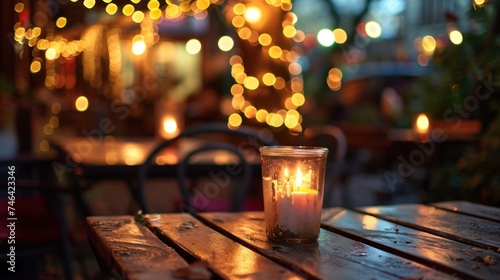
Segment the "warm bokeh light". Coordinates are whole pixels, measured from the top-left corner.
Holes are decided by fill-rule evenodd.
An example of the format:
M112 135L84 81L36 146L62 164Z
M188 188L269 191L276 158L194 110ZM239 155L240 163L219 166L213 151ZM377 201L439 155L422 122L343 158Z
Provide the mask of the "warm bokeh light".
M242 95L244 91L243 85L242 87L240 84L236 84L232 86L230 90L232 95Z
M242 118L239 114L235 113L234 113L230 115L228 119L228 122L230 126L237 127L241 125L242 123Z
M109 15L113 15L118 11L118 7L117 5L113 3L109 3L106 7L106 11Z
M160 19L162 15L162 11L159 9L154 9L149 12L149 17L154 20L156 20Z
M96 89L102 86L105 81L100 73L109 73L106 77L111 84L104 96L108 98L120 96L124 88L131 86L136 77L136 72L125 66L137 66L138 61L130 59L130 53L142 57L160 41L160 23L165 20L178 22L188 17L194 17L194 21L206 19L211 5L220 5L228 1L218 0L174 1L148 0L127 0L123 3L112 0L103 0L99 3L95 0L69 0L91 9L105 9L105 21L96 22L83 31L80 38L72 40L65 38L67 33L48 30L37 22L27 24L23 18L27 7L22 3L17 3L14 8L19 20L13 25L14 39L19 52L25 52L23 44L33 48L30 70L34 73L43 72L45 86L50 90L68 88L75 84L75 75L72 67L76 57L81 54L82 72L83 78ZM307 34L297 29L298 17L292 10L292 0L266 0L261 3L236 1L227 5L231 9L223 10L228 23L232 24L237 35L246 44L258 48L265 62L262 69L257 69L240 56L232 56L230 60L232 77L235 85L231 87L231 96L221 106L232 127L238 126L243 122L242 118L254 118L261 122L276 127L284 125L295 132L300 126L303 117L288 114L288 111L297 109L305 103L302 73L310 66L301 60L304 51L302 47L316 47L318 43L315 34ZM137 35L129 41L129 33L117 32L118 28L107 28L107 20L114 20L117 13L122 13L127 17L124 22L133 22L137 24ZM325 46L345 42L348 36L341 28L334 31L328 30L324 36L317 36ZM218 48L224 52L235 51L235 39L228 36L221 36L217 43ZM187 53L195 55L201 53L204 46L199 39L190 39L185 46ZM273 91L278 99L270 103L264 102L256 106L255 95L261 92L265 95ZM74 103L79 111L87 110L89 100L81 95ZM67 28L73 18L56 17L54 24L58 28ZM281 12L283 17L276 17L278 30L269 29L268 17L273 17ZM54 115L49 124L52 129L58 126L59 117ZM52 108L54 114L59 114L61 105ZM308 35L314 37L307 45L305 41ZM280 10L276 15L272 9ZM304 43L294 45L292 41ZM96 11L97 16L104 11ZM101 63L101 58L107 60Z
M275 127L279 127L283 125L283 118L282 116L278 114L273 113L268 115L268 118L266 118L266 121L268 125Z
M144 19L144 13L141 11L135 11L132 15L132 20L136 23L141 23Z
M32 73L36 73L40 71L41 70L41 66L42 66L40 61L36 60L32 61L32 62L30 66L30 72Z
M449 36L450 40L453 44L457 45L461 44L463 40L463 36L461 32L457 30L454 30L449 33Z
M273 86L275 89L280 90L284 89L286 85L286 84L285 80L281 77L276 77L276 80Z
M342 81L343 74L341 70L337 68L331 68L328 74L327 80L327 84L331 90L336 91L340 90L340 89L342 85Z
M229 36L222 36L218 41L218 46L222 51L227 52L231 50L234 46L234 42L232 38Z
M147 5L147 8L151 11L155 10L160 8L160 3L156 0L150 0Z
M56 114L60 113L61 109L61 107L60 103L56 102L51 105L51 109L52 113Z
M208 0L199 0L197 1L196 2L196 7L200 10L204 10L208 9L210 5L210 1Z
M95 0L84 0L83 3L83 4L86 8L91 9L95 6L96 2L95 4Z
M251 36L252 32L250 28L246 27L241 28L238 32L238 35L241 39L246 40L248 40Z
M168 5L165 9L165 17L168 19L172 19L179 18L182 14L182 10L177 5L173 4L172 5Z
M305 103L305 99L304 95L303 95L299 93L294 93L296 94L293 94L291 99L293 104L298 107L303 105Z
M335 43L340 44L342 44L346 42L347 40L347 32L340 28L338 28L334 30L333 31Z
M422 46L425 51L429 53L433 53L436 47L436 41L433 37L428 35L429 36L425 36L422 40Z
M80 96L76 99L75 103L75 107L78 111L83 112L87 110L88 109L89 103L88 99L84 96Z
M481 6L485 4L486 0L474 0L474 4L478 6Z
M265 73L262 78L263 83L267 86L271 86L276 82L276 78L274 74L269 72L267 73Z
M260 21L262 16L262 13L260 9L252 6L253 7L248 7L244 13L244 17L247 22L252 23L256 23Z
M272 38L269 34L265 33L263 33L259 36L258 41L262 46L267 46L271 44L272 42Z
M128 4L123 7L122 12L125 16L130 16L134 13L135 9L133 5L129 4Z
M242 3L238 3L233 6L233 12L237 15L242 15L244 14L246 10L246 6Z
M295 62L293 63L291 63L288 68L289 73L293 75L300 75L302 72L302 68L300 64Z
M48 124L47 124L45 125L44 125L43 129L43 133L46 135L52 135L53 133L53 127Z
M254 106L248 106L244 109L244 113L245 117L250 118L248 119L255 118L257 110Z
M54 47L50 47L46 50L45 55L46 59L51 60L55 60L57 57L57 51Z
M423 54L419 54L417 57L417 61L420 66L427 66L429 62L429 57L427 55Z
M255 116L257 121L262 123L266 122L266 120L268 113L266 110L262 109L261 109L256 112L256 116Z
M54 128L57 128L59 125L59 118L55 116L52 116L49 120L49 125Z
M133 54L138 56L144 54L147 48L142 35L136 35L133 40L132 47L132 52Z
M190 54L195 55L193 54L198 54L201 50L202 46L200 41L197 39L190 39L186 44L186 51Z
M374 21L370 21L366 23L365 27L365 31L368 36L372 38L378 38L380 37L382 33L382 29L379 23L378 23Z
M18 3L14 6L14 10L19 13L21 13L24 9L24 3Z
M39 144L39 147L40 151L45 152L49 151L50 147L50 143L46 140L42 140Z
M63 28L65 27L67 23L67 19L64 17L59 17L56 21L56 26L59 28Z
M258 88L259 86L259 81L256 77L250 76L249 76L245 78L244 83L245 88L252 90L254 90Z
M285 37L289 38L293 38L296 34L297 31L296 31L295 27L291 26L285 26L283 29L283 33Z
M24 37L26 32L25 28L21 27L15 29L15 33L14 35L19 38L23 38Z
M165 139L170 139L178 135L179 133L179 128L176 119L172 116L167 116L163 118L161 136Z
M332 31L328 29L322 29L318 32L317 37L317 41L323 46L328 47L333 45L335 41L335 39L334 35Z
M269 50L268 52L270 57L275 58L273 59L280 58L282 54L282 49L278 46L272 46L273 47L269 48Z
M424 114L423 113L419 114L416 120L415 127L417 133L424 134L428 132L429 130L429 125L430 125L428 117Z

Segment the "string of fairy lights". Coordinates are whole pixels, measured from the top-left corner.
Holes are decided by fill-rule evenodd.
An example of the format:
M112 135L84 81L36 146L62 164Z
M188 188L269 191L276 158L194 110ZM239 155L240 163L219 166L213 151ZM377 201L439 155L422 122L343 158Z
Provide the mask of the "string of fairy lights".
M96 0L69 0L88 9L103 8L108 17L122 15L141 26L141 32L132 39L132 53L136 54L148 49L159 41L158 26L163 20L176 21L191 17L201 20L205 19L211 6L223 7L226 20L234 29L239 39L259 48L262 56L266 57L286 70L285 75L274 73L268 70L253 76L247 71L244 54L235 54L230 57L229 62L234 83L230 90L232 111L227 113L229 127L237 127L241 125L244 117L275 127L284 126L294 133L301 133L303 119L299 108L305 104L303 70L299 60L303 54L301 46L311 34L307 34L296 28L297 16L292 10L292 0L233 1L229 0L133 0L126 1L102 0L98 4ZM57 71L59 58L71 61L82 54L83 76L92 85L98 87L102 82L103 67L99 55L106 51L109 59L108 79L112 86L110 94L119 95L127 82L120 71L124 68L122 35L118 28L105 30L98 24L89 26L78 39L68 40L57 31L66 28L69 19L63 17L42 21L39 16L29 20L33 13L20 1L14 8L19 15L19 21L13 26L15 46L18 53L26 52L25 43L30 47L32 57L30 67L31 73L38 73L45 69L45 87L50 90L58 88L61 83ZM270 9L280 9L282 16L280 39L274 34L254 27L262 17L264 12ZM432 35L415 39L415 48L419 54L418 61L423 66L427 65L437 44ZM267 88L280 93L282 103L266 108L267 102L256 104L255 99L260 97L252 93L262 88ZM347 39L347 33L340 28L333 30L323 29L318 32L316 40L321 41L320 35L332 44L343 44ZM332 91L339 91L342 85L343 72L337 68L332 68L324 81ZM363 36L375 38L381 34L380 26L375 22L363 23ZM234 41L232 37L224 36L219 39L219 48L227 53L233 49ZM50 134L58 122L54 120L61 107L57 105L51 120L44 129L44 134ZM451 30L449 34L451 43L460 44L462 38L459 30ZM82 96L74 103L78 110L89 105L86 97ZM200 42L194 39L187 43L186 48L202 48ZM483 5L486 1L474 0L473 4L477 6ZM76 82L65 80L65 87L71 87ZM289 47L278 44L284 40L290 41ZM103 36L107 40L103 43L97 39ZM48 11L45 18L51 18Z
M248 4L236 3L227 7L232 7L229 20L241 40L259 44L262 48L262 55L266 55L287 69L289 76L285 77L266 72L260 77L251 76L245 72L244 57L235 54L230 60L231 70L235 83L231 88L233 113L228 116L228 126L235 127L242 125L242 116L276 127L284 126L300 133L302 117L297 109L305 103L301 65L297 62L301 52L284 48L274 43L274 38L268 33L259 33L252 28L252 21L258 20L262 11ZM24 28L25 24L18 22L15 27L15 40L21 45L27 40L29 46L33 48L33 59L29 70L35 74L45 68L45 86L49 89L55 89L57 85L56 61L61 57L69 59L82 54L84 79L94 86L99 87L103 81L101 76L103 69L98 57L103 47L97 39L102 36L103 29L97 25L89 26L80 39L70 41L59 35L53 35L57 32L47 33L46 38L41 38L43 27ZM135 5L141 0L131 0L121 8L111 0L102 0L106 4L105 12L111 16L120 13L141 25L141 34L134 37L133 42L142 42L145 48L150 47L158 41L157 29L151 27L152 23L164 20L181 20L188 16L192 16L198 19L206 18L210 5L221 5L224 1L205 0L185 1L167 1L163 4L156 0L147 1L147 11L138 10ZM119 92L122 87L119 71L121 67L120 55L121 49L119 33L112 29L108 35L107 50L109 54L109 78L115 92ZM245 92L255 90L260 87L272 87L277 91L282 91L289 95L279 108L258 108L252 104L252 98L245 95ZM304 35L295 29L296 16L291 12L292 4L290 0L265 0L269 8L277 8L286 13L282 24L284 37L296 41L303 40ZM80 3L90 10L96 6L96 1L90 0L79 1L71 0ZM61 17L56 19L55 26L60 29L66 26L68 19ZM15 6L15 11L21 14L25 11L23 2Z

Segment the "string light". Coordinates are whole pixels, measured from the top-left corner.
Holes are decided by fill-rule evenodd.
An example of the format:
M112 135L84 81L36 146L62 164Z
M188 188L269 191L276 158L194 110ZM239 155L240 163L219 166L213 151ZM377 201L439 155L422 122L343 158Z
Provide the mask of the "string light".
M223 0L191 0L177 1L143 0L141 5L141 0L118 1L104 0L107 15L122 14L141 26L141 49L145 51L159 41L158 24L164 20L179 21L191 15L197 19L206 19L209 7L226 3L225 12L228 23L232 25L238 38L262 50L262 55L287 72L262 69L262 73L248 73L242 55L232 55L229 62L234 83L231 89L231 100L232 112L227 111L228 120L234 128L242 124L234 114L273 126L284 126L295 132L300 132L302 119L298 109L306 103L303 91L302 66L298 62L303 50L299 47L278 42L285 40L309 46L311 35L295 28L297 17L292 11L292 0L266 0L259 5L255 2L241 3L234 3ZM32 73L38 73L45 69L45 86L53 90L57 84L57 67L60 59L70 59L83 53L83 76L93 87L99 87L102 83L103 64L98 60L104 50L108 52L109 64L109 79L112 85L112 92L119 93L123 86L123 82L120 77L122 51L120 33L114 29L108 30L98 25L93 25L86 30L80 40L69 40L46 31L36 24L16 22L14 28L15 49L20 52L24 43L34 48L32 54L33 58L29 68ZM436 40L431 35L415 41L415 47L419 53L418 62L422 65L426 65L437 46ZM266 21L266 12L278 8L283 16L281 33L266 32L262 22ZM347 41L347 33L342 29L324 30L325 45L342 44ZM329 88L335 91L342 87L342 72L334 67L330 72L325 81ZM257 102L261 93L271 91L280 97L280 104L268 109L265 102ZM375 22L368 22L363 27L363 32L374 39L381 35L380 25ZM225 35L217 42L221 51L229 52L234 49L234 39ZM99 7L95 0L71 1L76 5L83 6L90 10ZM449 40L455 44L460 44L464 36L457 30L449 32ZM192 54L201 51L201 42L192 40L187 46ZM53 23L60 29L68 28L68 20L62 17ZM23 2L14 6L14 11L20 14L26 12ZM486 1L477 1L473 5L484 5ZM100 42L102 38L107 38L106 46ZM140 10L146 5L148 10Z

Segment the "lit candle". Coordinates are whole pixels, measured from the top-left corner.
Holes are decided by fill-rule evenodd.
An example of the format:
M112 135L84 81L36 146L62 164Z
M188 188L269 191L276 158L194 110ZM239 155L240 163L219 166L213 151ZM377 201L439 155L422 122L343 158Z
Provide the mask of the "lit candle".
M416 125L416 129L417 133L424 134L428 133L429 129L429 120L427 116L424 114L422 113L418 115L415 125Z
M324 176L326 161L327 149L323 148L301 147L261 147L263 179L263 187L266 234L272 240L299 243L315 241L319 234L323 195Z
M167 140L173 138L179 134L180 133L179 126L178 126L176 118L172 115L167 115L162 118L161 123L160 135L162 138Z
M289 169L285 168L285 172L284 176L286 184L286 188L278 188L276 200L277 217L277 224L281 225L282 228L286 228L292 233L298 236L313 236L317 233L315 229L319 225L320 221L316 216L317 211L321 211L321 206L318 202L318 194L317 190L311 189L311 170L303 176L299 167L295 176L289 177L287 174Z
M422 142L427 142L429 137L430 123L429 119L426 114L422 113L420 114L419 114L415 121L414 128L417 138Z

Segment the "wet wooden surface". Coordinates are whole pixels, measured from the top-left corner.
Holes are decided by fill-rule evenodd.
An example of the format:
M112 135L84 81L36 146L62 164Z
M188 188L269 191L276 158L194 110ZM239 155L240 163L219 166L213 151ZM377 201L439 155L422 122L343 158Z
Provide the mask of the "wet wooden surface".
M132 216L88 217L90 242L105 273L128 279L209 279L500 279L500 251L497 246L500 241L500 222L492 218L498 209L465 202L450 202L432 206L412 204L361 208L353 210L338 208L323 209L322 227L318 241L306 244L290 244L273 242L266 239L262 212L222 213L200 213L194 216L186 213L145 215L140 221L135 221ZM466 209L464 214L456 209Z
M448 202L441 202L432 204L432 206L460 213L478 217L485 219L489 219L495 221L500 222L500 208L490 207L492 206L480 205L476 204L465 201L452 201Z

